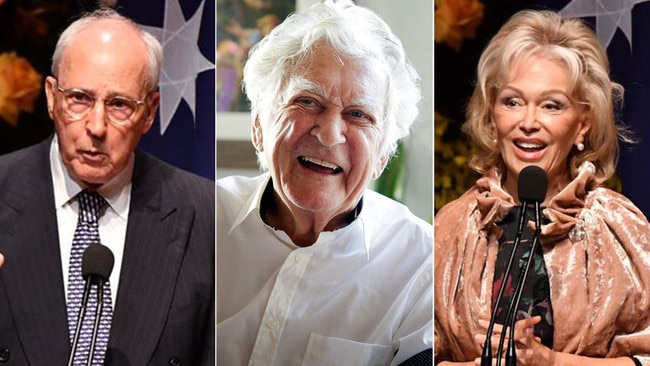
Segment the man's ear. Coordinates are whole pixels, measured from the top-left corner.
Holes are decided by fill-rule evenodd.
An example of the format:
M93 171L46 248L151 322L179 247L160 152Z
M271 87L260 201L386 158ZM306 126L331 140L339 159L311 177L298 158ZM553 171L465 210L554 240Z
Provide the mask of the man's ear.
M46 95L48 115L49 115L50 119L54 120L54 102L55 104L53 92L54 83L56 82L54 78L50 76L45 77L44 87Z
M377 161L376 165L375 170L372 177L373 180L379 178L383 172L388 162L389 158L386 156L383 157Z
M251 127L251 132L252 140L253 144L258 152L262 152L264 151L263 142L263 135L261 126L259 121L259 117L260 116L256 117Z
M143 134L148 132L153 124L157 111L159 105L160 97L160 93L157 91L151 95L150 100L148 107L148 113L146 117L145 116L145 121L142 132Z

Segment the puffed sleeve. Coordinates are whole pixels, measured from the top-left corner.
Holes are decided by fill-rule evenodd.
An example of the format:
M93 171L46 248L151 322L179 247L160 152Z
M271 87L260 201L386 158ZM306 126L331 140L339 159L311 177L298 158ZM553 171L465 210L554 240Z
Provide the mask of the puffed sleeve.
M628 199L614 192L602 189L603 193L596 191L593 195L592 220L599 223L600 231L604 234L595 238L596 246L612 247L608 252L612 255L602 260L606 271L597 281L620 283L618 291L612 288L612 295L606 295L605 300L621 304L612 306L614 311L620 306L618 315L611 314L616 326L608 356L650 356L650 225L641 211ZM646 357L644 363L650 365L650 359ZM608 307L605 302L603 308L607 314ZM613 297L617 292L619 297ZM606 269L611 265L611 270Z
M596 357L639 356L650 355L650 253L650 225L641 211L627 198L606 188L598 188L587 192L583 202L571 204L571 200L566 198L563 207L553 206L547 211L557 228L570 229L568 235L555 235L556 240L552 240L551 229L546 227L547 241L543 238L545 259L549 273L555 328L553 348L564 352Z
M501 231L495 223L503 219L514 206L513 198L500 187L500 178L494 169L477 181L476 186L469 190L461 197L442 208L434 219L435 229L434 258L434 353L437 360L450 359L456 361L471 361L480 356L482 346L475 341L475 335L486 333L486 327L491 315L491 301L494 266L498 249L498 241Z

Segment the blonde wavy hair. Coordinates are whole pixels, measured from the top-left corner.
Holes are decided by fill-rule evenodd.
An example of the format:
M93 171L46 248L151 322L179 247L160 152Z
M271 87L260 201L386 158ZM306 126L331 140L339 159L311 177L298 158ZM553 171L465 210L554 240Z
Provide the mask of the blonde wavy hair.
M524 10L511 17L491 40L481 55L477 69L476 84L467 109L463 131L468 134L476 149L469 163L471 168L482 174L495 165L504 173L505 166L497 146L494 142L495 134L491 123L493 107L499 89L507 79L509 70L518 62L534 55L542 56L562 63L568 71L572 84L572 98L583 106L591 121L591 127L585 136L583 152L572 148L567 162L571 177L575 177L581 162L590 161L596 166L596 182L603 183L614 174L618 157L618 140L633 142L629 132L615 121L615 108L622 105L624 90L622 86L610 79L608 59L604 48L591 28L579 19L562 19L558 13L551 11Z

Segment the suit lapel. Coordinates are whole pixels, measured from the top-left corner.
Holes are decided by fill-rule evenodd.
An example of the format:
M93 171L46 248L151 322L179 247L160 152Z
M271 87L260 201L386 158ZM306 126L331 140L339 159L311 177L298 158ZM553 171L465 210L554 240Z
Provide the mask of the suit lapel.
M69 337L56 217L48 154L51 139L48 139L35 148L31 149L13 178L16 184L9 185L0 200L0 250L6 257L6 262L0 273L1 278L20 341L32 364L66 364L69 348Z
M160 167L147 156L136 154L136 160L130 209L121 275L112 326L108 354L109 364L121 364L146 365L155 349L164 328L173 297L177 277L185 251L190 228L195 211L182 207L166 188L167 182Z

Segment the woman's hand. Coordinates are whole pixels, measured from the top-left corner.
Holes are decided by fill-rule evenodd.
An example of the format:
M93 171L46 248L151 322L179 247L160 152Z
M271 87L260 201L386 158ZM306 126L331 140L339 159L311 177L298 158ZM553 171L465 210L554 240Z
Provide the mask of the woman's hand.
M555 354L553 351L542 344L540 339L533 334L533 326L541 321L541 316L532 317L520 320L515 323L515 343L517 359L517 365L534 366L550 366L554 365L555 359ZM504 328L499 324L495 324L491 341L493 354L496 355L501 334ZM506 349L508 342L509 331L506 327L506 332L501 361L504 366L505 360ZM485 335L478 335L474 337L482 347L485 341ZM476 365L481 365L481 359L479 358L474 361ZM492 365L496 366L497 360L496 356L492 360Z
M523 319L515 323L515 343L518 366L612 366L634 366L634 363L630 357L606 358L594 358L566 353L556 352L543 345L540 339L533 334L533 326L541 321L541 316L536 316L529 318ZM495 323L491 340L493 355L496 355L500 336L503 331L503 327ZM501 365L505 365L505 357L509 333L507 327L501 360ZM474 336L476 341L482 349L486 338L483 334ZM474 359L474 365L481 365L481 358ZM496 366L498 357L494 356L491 365ZM483 326L487 329L487 321ZM455 365L460 363L451 363Z
M555 364L555 353L550 349L542 344L540 339L533 334L533 326L541 321L541 315L529 318L523 319L515 323L515 340L518 365L547 365L551 366Z

